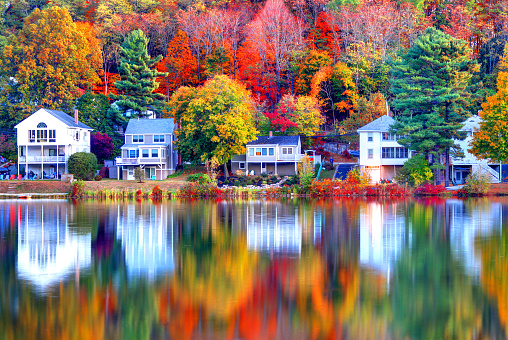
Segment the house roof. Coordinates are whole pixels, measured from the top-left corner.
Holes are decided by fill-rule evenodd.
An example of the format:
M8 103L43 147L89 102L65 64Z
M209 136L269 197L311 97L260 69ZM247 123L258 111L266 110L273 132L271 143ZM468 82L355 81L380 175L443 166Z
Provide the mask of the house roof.
M271 136L258 136L256 140L247 143L247 145L298 145L300 138L300 136L275 136L269 137Z
M361 132L359 131L366 132L370 131L383 132L387 132L390 130L390 126L396 121L391 117L386 115L384 115L358 129L357 128L357 132Z
M129 120L125 133L126 134L160 134L173 133L174 127L174 122L172 118L167 119L133 119Z
M42 108L35 112L38 112L42 110L48 113L53 116L59 120L63 123L70 127L81 128L90 130L94 130L92 128L78 121L78 124L75 123L74 118L69 115L66 113L61 111L48 109L44 108ZM19 124L15 126L17 127Z
M481 117L477 115L474 115L470 117L463 122L464 126L459 130L463 131L474 131L475 128L479 128L480 127Z
M232 161L233 162L245 162L246 160L246 155L244 154L240 155L237 155L233 156Z

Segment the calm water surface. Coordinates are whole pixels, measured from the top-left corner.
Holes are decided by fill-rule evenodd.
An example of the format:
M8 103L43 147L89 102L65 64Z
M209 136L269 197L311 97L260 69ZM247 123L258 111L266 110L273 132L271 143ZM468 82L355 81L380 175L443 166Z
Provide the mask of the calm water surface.
M508 199L357 200L349 199L322 201L221 201L133 202L5 201L0 202L0 339L396 339L505 339L508 331Z

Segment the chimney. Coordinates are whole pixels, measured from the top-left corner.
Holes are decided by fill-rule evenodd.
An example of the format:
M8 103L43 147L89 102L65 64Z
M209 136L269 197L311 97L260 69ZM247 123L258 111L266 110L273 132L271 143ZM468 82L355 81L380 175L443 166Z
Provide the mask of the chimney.
M271 131L269 131L269 137L270 139L273 135L273 132Z
M78 123L78 109L75 109L74 112L74 119L76 126Z

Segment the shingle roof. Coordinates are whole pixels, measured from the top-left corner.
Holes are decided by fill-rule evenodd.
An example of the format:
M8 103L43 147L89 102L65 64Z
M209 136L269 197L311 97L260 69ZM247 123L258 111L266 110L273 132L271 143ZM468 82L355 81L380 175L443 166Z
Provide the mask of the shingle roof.
M358 133L360 131L365 131L388 132L390 129L390 127L395 121L392 117L385 115L373 121L358 129L357 128Z
M167 118L163 119L133 119L129 120L125 133L126 134L158 134L173 133L174 127L174 122L172 118Z
M76 124L73 117L64 112L56 110L44 109L42 109L61 121L68 126L73 127L77 127L85 129L93 130L93 129L86 125L78 121L78 124Z
M240 155L237 155L233 156L232 161L233 162L245 162L246 160L246 155L244 154Z
M284 145L298 145L299 139L300 141L300 136L274 136L270 137L268 136L258 136L256 140L247 143L247 145L259 145L263 144Z

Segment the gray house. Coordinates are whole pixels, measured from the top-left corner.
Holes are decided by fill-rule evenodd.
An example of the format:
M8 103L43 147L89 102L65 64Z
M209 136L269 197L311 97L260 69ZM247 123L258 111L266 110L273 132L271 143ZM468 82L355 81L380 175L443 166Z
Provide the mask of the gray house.
M300 136L260 136L255 140L246 144L246 154L234 156L232 160L232 172L234 173L238 170L248 173L253 173L258 175L264 172L282 175L295 175L298 163L304 155L301 151L301 143Z
M174 147L175 138L174 133L175 128L173 119L131 119L128 124L125 133L125 143L121 148L121 157L116 158L116 164L121 170L122 178L128 180L134 180L134 169L141 166L146 172L147 178L155 180L163 180L169 175L175 172L178 160L177 152Z

